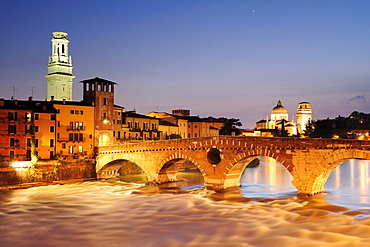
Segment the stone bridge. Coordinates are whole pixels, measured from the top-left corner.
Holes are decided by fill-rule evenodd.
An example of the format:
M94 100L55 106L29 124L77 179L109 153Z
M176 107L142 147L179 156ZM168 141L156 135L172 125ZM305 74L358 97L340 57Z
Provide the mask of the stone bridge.
M300 195L313 195L324 191L324 185L332 171L343 162L352 159L363 159L370 160L370 141L321 139L285 138L219 136L204 138L168 140L99 147L97 151L96 170L99 178L117 177L119 169L127 162L133 162L142 169L147 176L149 182L156 183L163 183L176 180L176 175L181 161L187 160L194 164L200 171L204 178L205 188L215 190L220 190L240 186L240 178L247 165L258 156L265 156L273 158L287 169L293 178L292 183L297 189Z

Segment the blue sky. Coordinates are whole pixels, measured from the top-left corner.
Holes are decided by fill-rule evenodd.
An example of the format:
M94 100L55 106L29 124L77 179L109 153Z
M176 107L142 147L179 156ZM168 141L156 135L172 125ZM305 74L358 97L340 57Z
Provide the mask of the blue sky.
M98 76L118 83L115 102L129 110L135 109L140 113L145 114L151 111L169 111L180 108L190 109L192 115L239 118L245 128L253 128L255 122L266 117L279 99L292 115L300 101L310 101L316 119L349 115L353 110L370 113L370 0L258 0L254 1L242 0L217 1L190 0L74 1L3 0L0 18L0 79L1 98L9 99L12 95L11 86L16 86L16 99L27 99L31 94L30 87L35 87L34 98L44 100L46 96L47 57L51 54L51 39L53 31L64 31L69 34L70 46L69 52L73 59L74 87L74 100L82 100L80 81Z

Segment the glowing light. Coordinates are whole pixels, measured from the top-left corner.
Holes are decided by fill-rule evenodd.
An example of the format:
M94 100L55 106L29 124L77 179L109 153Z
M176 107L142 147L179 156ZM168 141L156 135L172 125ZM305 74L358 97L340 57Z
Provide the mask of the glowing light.
M339 136L337 135L333 135L333 139L339 139Z
M31 162L29 161L17 161L12 163L12 167L19 168L27 168L31 166Z
M104 125L105 124L109 123L109 120L105 119L103 121Z

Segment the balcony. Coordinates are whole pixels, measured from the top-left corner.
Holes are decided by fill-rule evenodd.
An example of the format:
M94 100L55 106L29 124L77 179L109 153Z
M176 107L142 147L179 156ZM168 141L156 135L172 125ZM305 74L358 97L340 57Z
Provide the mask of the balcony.
M86 127L85 126L75 127L68 126L67 128L66 126L67 131L85 131L86 129Z

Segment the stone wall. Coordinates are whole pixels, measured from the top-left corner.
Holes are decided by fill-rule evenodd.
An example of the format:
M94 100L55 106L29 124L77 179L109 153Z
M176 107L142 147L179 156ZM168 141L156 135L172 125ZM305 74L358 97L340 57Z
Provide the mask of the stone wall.
M95 164L94 160L77 160L67 161L49 160L47 161L38 161L36 165L32 167L26 168L0 167L0 189L37 186L37 185L44 184L65 183L70 182L96 179Z

